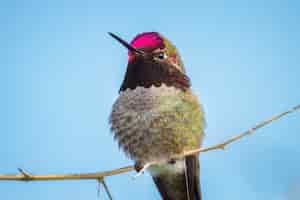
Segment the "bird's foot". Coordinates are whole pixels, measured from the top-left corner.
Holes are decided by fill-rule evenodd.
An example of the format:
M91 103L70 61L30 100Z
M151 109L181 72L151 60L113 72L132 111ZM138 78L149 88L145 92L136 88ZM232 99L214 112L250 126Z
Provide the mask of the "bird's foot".
M135 162L134 167L134 169L137 170L135 171L139 173L143 168L143 166L141 162Z
M154 162L150 162L145 164L146 165L141 165L143 164L136 162L138 163L135 163L134 167L135 169L138 173L133 177L134 179L137 178L137 177L142 175L151 165L155 164Z
M176 163L176 159L175 158L171 158L168 162L170 164L175 164Z

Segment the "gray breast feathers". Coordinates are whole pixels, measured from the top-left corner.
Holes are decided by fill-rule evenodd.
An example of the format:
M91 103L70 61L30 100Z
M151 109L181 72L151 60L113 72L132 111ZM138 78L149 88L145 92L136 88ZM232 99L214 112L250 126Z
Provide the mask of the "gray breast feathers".
M190 145L190 134L192 134L192 121L185 113L192 109L191 103L187 104L182 102L184 101L183 92L173 87L168 87L163 85L160 87L152 87L148 88L138 87L133 90L128 89L120 94L113 107L110 119L111 129L119 145L125 152L131 158L142 163L168 159L176 154L181 152L185 146ZM198 140L195 145L199 145L201 131L198 132L193 139ZM199 106L197 102L196 109L197 113Z

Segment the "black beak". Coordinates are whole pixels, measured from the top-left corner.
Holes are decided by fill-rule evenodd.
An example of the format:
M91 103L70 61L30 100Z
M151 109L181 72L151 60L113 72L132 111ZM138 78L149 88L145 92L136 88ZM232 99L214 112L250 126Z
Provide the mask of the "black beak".
M119 42L130 51L133 53L136 53L140 55L144 55L144 52L133 47L128 43L124 40L118 36L110 32L108 32L108 34Z

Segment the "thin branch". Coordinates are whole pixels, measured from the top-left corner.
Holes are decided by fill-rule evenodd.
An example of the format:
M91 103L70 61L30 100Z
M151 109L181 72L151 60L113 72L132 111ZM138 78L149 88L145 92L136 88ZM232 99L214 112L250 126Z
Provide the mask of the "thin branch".
M22 173L19 175L0 175L0 180L17 181L40 181L61 180L71 180L92 179L97 180L105 177L112 176L118 174L125 173L134 170L134 166L129 166L125 167L107 171L91 173L84 173L64 174L59 174L39 175L34 175L26 176L26 175Z
M129 166L125 167L107 171L91 173L60 174L38 175L34 175L29 173L22 169L19 169L20 173L19 175L0 175L0 180L19 181L38 181L61 180L76 180L89 179L100 180L106 177L115 175L128 172L134 170L134 166ZM201 152L206 152L219 149L224 149L228 145L246 136L251 134L255 131L279 119L288 114L300 109L300 104L285 112L281 113L259 123L253 127L246 131L242 132L231 138L222 143L210 146L189 151L184 152L183 156L191 155L193 154L197 154ZM103 184L104 188L108 187Z
M186 188L187 200L190 200L190 192L188 191L190 191L189 187L191 187L189 185L188 176L186 162L186 158L184 158L184 168L185 182Z
M31 175L27 172L24 170L20 168L18 168L18 171L23 175L24 179L30 180L31 179Z
M113 199L108 187L105 182L103 178L100 180L99 180L102 184L110 200L114 200Z
M184 154L182 155L186 156L196 154L202 152L206 152L219 149L223 149L224 150L226 146L246 136L251 134L257 130L283 117L284 116L297 110L300 109L300 104L282 113L275 115L270 118L260 122L253 127L232 137L224 142L219 144L214 145L207 147L184 152Z

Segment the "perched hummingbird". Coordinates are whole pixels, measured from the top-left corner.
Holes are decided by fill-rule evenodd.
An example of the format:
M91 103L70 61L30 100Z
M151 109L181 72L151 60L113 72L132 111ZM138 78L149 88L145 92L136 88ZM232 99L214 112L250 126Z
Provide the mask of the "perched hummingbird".
M164 200L201 200L201 195L199 179L199 162L198 155L194 155L183 157L181 156L184 151L195 149L200 147L203 139L205 122L203 110L196 96L192 93L190 80L186 73L180 56L176 48L167 38L156 32L139 33L130 44L111 32L110 35L128 49L128 62L126 74L119 91L119 96L113 106L110 118L111 129L119 145L132 160L133 158L137 171L148 163L154 163L148 169L161 195Z

